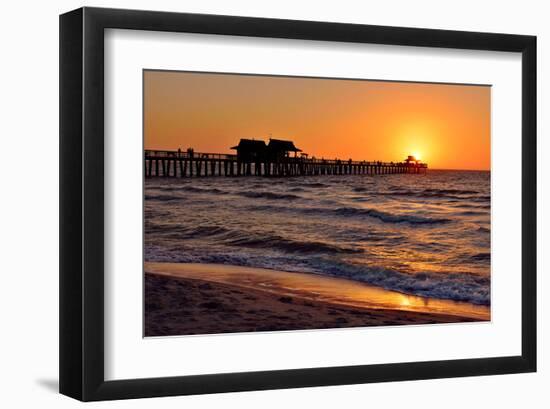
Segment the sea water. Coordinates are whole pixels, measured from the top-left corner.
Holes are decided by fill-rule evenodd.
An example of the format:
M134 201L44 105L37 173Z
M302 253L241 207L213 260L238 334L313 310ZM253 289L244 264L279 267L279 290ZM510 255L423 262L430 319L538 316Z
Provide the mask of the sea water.
M210 263L267 268L281 271L314 273L358 281L408 294L490 305L490 172L430 170L425 174L319 176L282 178L244 177L146 178L144 204L144 261Z

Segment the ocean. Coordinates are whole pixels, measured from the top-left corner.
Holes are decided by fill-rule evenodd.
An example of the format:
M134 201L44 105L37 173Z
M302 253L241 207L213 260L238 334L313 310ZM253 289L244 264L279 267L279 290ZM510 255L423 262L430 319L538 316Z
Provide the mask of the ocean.
M195 263L210 263L267 268L281 271L314 273L353 280L408 294L490 305L490 172L429 170L426 175L401 174L391 175L343 175L284 178L269 178L257 177L149 178L145 180L144 221L144 261Z

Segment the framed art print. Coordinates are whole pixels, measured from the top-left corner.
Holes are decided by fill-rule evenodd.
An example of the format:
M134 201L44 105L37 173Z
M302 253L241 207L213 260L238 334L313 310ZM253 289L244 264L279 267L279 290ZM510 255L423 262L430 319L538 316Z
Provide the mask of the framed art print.
M83 401L527 372L536 370L536 143L536 37L527 36L190 14L84 8L60 16L60 154L61 160L60 391Z

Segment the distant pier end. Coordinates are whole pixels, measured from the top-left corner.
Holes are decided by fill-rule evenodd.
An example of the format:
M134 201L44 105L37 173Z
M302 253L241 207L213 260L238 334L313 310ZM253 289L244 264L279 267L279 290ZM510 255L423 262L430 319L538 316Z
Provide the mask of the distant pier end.
M408 156L403 162L358 161L354 160L328 159L311 157L296 147L292 141L270 139L267 145L263 140L247 139L241 139L238 145L230 149L236 150L236 154L200 153L188 148L186 151L144 150L144 169L146 177L188 177L211 176L267 176L280 177L303 176L336 175L368 175L391 174L415 174L426 173L428 165L419 161L413 156Z

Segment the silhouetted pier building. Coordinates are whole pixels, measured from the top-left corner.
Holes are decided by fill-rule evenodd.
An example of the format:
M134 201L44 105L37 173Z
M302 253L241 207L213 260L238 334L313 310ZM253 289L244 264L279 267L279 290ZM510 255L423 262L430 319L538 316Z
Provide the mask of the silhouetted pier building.
M264 162L266 157L266 152L267 146L264 140L245 139L241 139L238 145L230 148L237 151L237 161L244 162Z
M373 175L384 174L425 173L428 166L412 156L409 156L402 162L358 161L350 160L309 158L302 150L296 147L292 141L271 139L267 145L263 140L247 139L241 139L238 145L230 148L237 151L235 154L202 153L196 152L192 149L172 151L146 150L144 154L145 177L186 177L209 176L273 176L278 177L301 176L334 175Z
M237 160L241 162L250 162L254 163L267 162L275 163L282 162L291 157L297 157L297 153L302 151L296 147L292 141L274 139L270 138L267 145L263 140L247 139L241 139L238 145L230 148L237 151Z
M268 161L275 162L280 162L284 161L288 158L292 157L291 153L293 153L293 157L296 158L298 152L302 152L302 150L295 147L294 143L291 141L274 139L270 138L267 147L267 157Z

